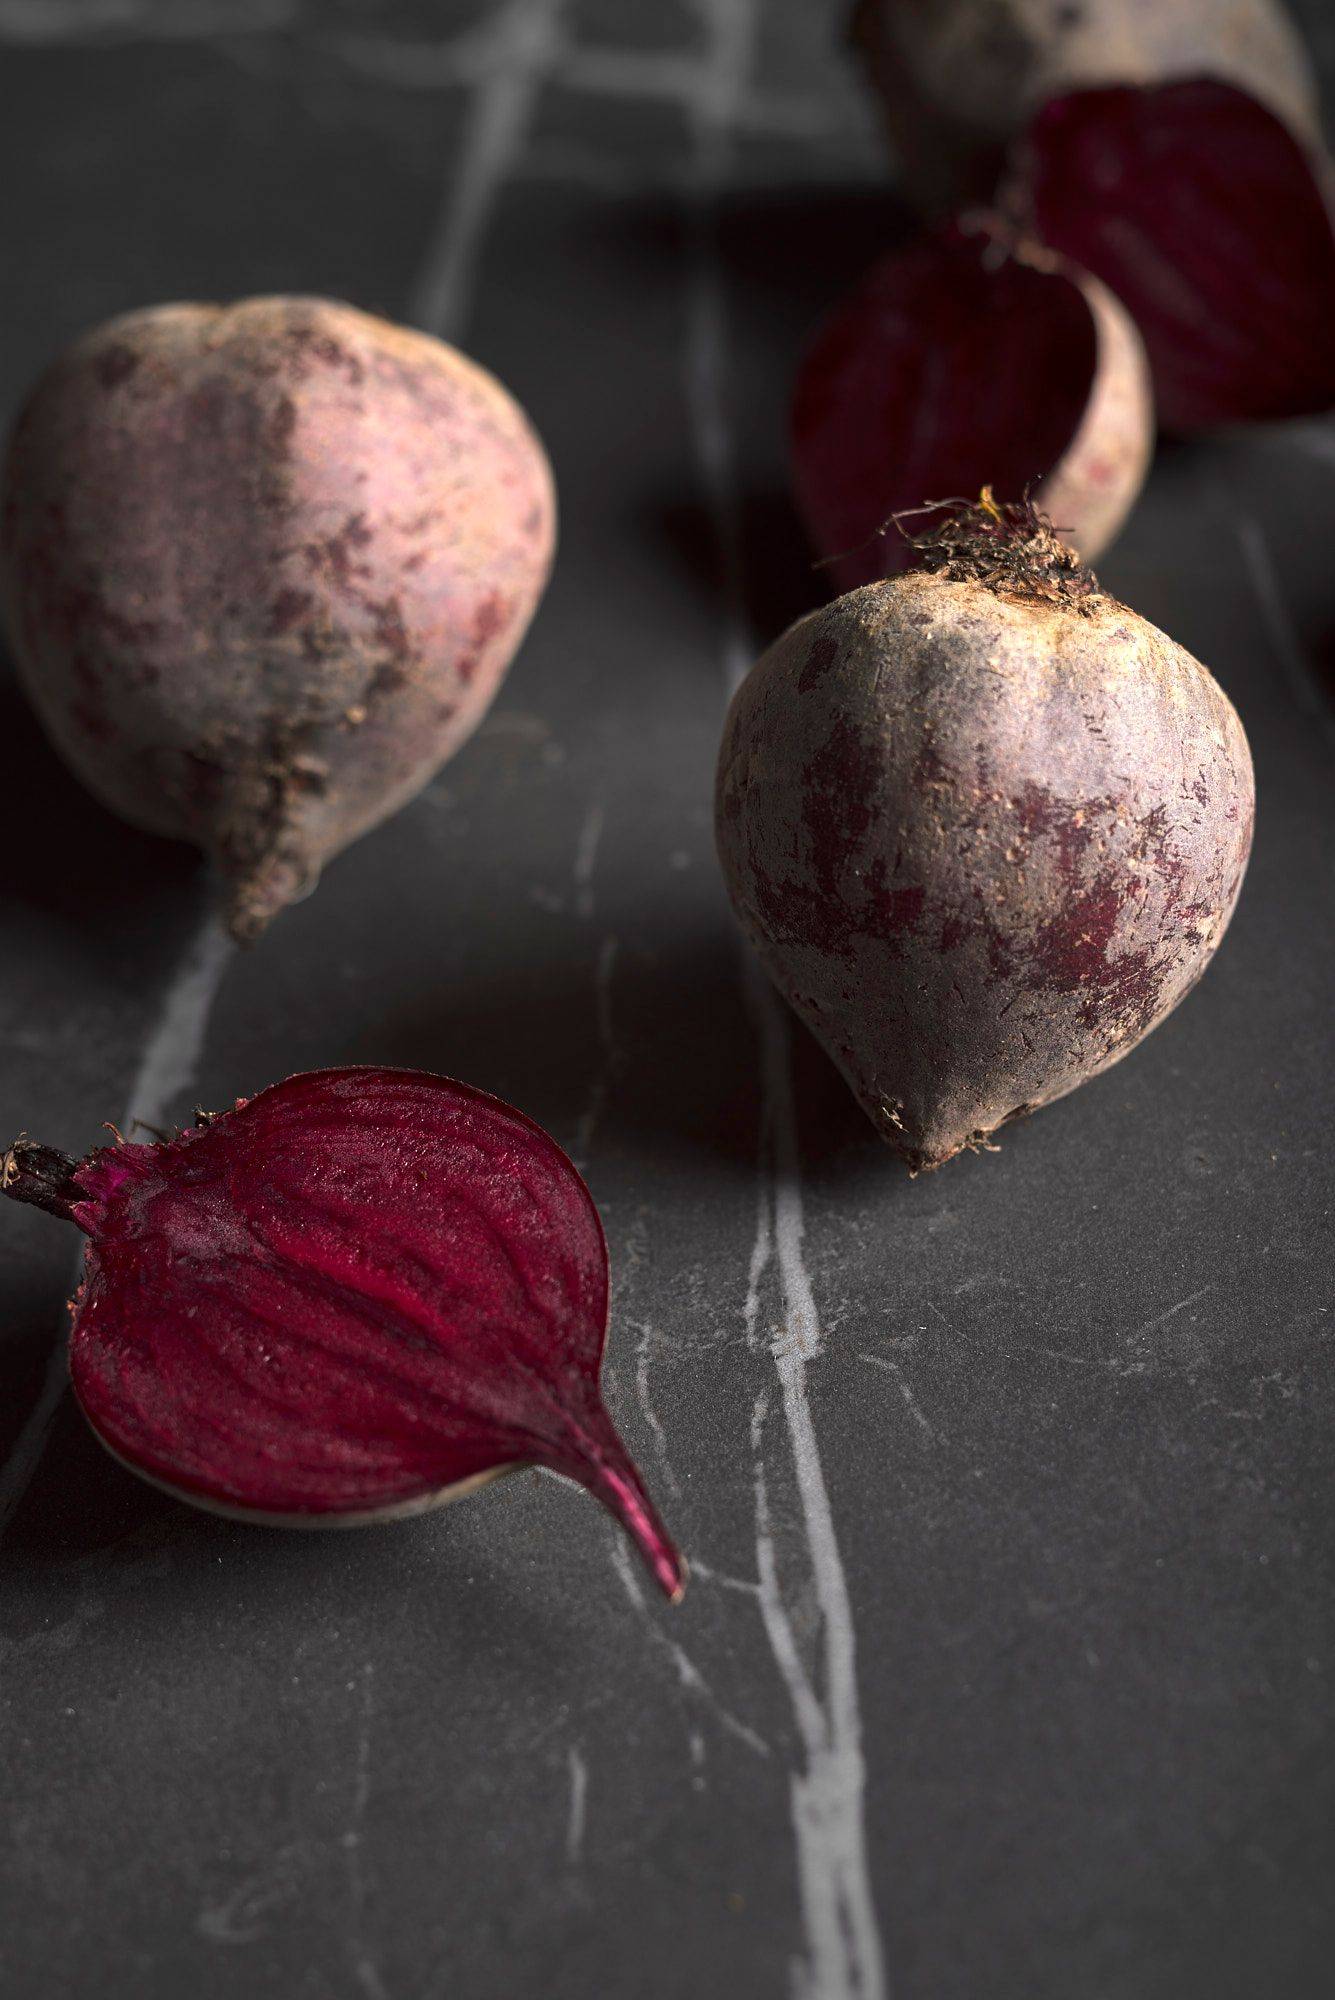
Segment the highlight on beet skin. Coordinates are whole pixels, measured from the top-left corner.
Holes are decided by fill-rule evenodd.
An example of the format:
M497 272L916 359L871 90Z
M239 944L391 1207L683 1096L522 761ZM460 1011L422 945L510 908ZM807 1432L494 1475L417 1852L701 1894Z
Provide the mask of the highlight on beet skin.
M741 928L775 985L835 1061L878 1132L913 1172L934 1168L1073 1090L1127 1055L1191 992L1219 946L1238 898L1250 848L1255 800L1251 759L1242 723L1209 671L1170 638L1105 592L1029 503L997 500L985 489L979 501L919 509L914 572L857 589L797 621L753 666L734 696L719 749L715 838L726 887Z
M74 1300L69 1362L75 1395L99 1439L134 1472L205 1508L287 1526L347 1526L419 1513L523 1464L540 1465L585 1485L624 1526L665 1595L678 1599L687 1571L600 1399L599 1373L608 1319L608 1253L596 1207L574 1165L539 1126L495 1097L430 1073L355 1066L296 1075L161 1143L114 1143L78 1161L21 1136L3 1158L4 1192L76 1223L88 1238L83 1281Z
M1330 170L1272 112L1238 88L1198 79L1149 89L1109 88L1076 92L1047 104L1030 127L1009 199L1042 240L1103 279L1133 316L1148 350L1159 417L1169 431L1188 432L1228 423L1322 413L1335 403L1335 237L1324 182Z
M1052 253L1009 235L997 219L977 215L882 258L820 328L800 364L791 410L795 496L812 540L839 589L849 589L903 569L910 552L892 517L928 496L976 492L988 481L1008 493L1028 490L1084 560L1093 560L1116 535L1141 488L1153 445L1153 412L1145 352L1131 319L1103 284Z
M555 494L546 452L526 416L501 383L464 354L428 335L321 297L276 296L222 304L168 303L117 316L73 342L37 382L15 420L0 488L0 603L21 681L56 749L100 802L145 830L197 844L217 868L229 929L244 943L313 886L327 861L412 799L480 724L541 599L555 546Z

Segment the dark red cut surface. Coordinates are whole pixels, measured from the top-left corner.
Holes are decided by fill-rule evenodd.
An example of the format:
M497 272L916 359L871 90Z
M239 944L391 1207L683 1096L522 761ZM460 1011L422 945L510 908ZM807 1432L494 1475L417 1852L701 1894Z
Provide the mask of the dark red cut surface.
M836 587L844 591L902 570L912 552L888 517L925 500L974 495L986 484L1017 494L1055 469L1075 434L1089 400L1097 359L1096 328L1088 305L1072 278L1019 261L989 236L953 232L922 239L884 258L821 327L800 365L792 409L792 448L797 502Z
M496 1099L458 1083L411 1071L349 1067L291 1077L203 1127L162 1144L116 1144L79 1166L74 1217L91 1239L72 1332L71 1367L77 1399L102 1439L135 1469L207 1505L308 1522L412 1509L446 1488L523 1461L541 1464L582 1482L625 1524L665 1592L678 1594L685 1571L602 1405L597 1381L608 1316L608 1254L595 1205L573 1165L540 1127Z
M1236 421L1278 418L1322 411L1335 404L1335 234L1314 163L1279 119L1239 89L1202 79L1147 88L1119 87L1076 92L1047 104L1031 126L1022 155L1017 195L1041 240L1102 278L1134 316L1149 353L1159 417L1167 429L1186 432Z

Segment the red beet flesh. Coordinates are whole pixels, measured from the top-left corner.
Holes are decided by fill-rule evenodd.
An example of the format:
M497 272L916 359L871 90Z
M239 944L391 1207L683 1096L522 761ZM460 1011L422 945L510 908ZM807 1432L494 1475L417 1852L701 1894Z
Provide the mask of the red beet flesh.
M74 1303L70 1361L75 1394L99 1438L133 1470L198 1504L290 1525L340 1525L418 1511L515 1465L538 1463L582 1483L622 1522L667 1596L680 1595L686 1570L601 1402L598 1379L608 1317L608 1259L598 1213L576 1169L540 1127L490 1095L432 1075L371 1067L299 1074L164 1144L114 1144L77 1164L19 1141L5 1160L6 1191L71 1217L89 1237L84 1281Z
M1243 92L1221 83L1195 80L1148 89L1114 88L1077 92L1049 104L1034 121L1023 152L1016 197L1041 239L1103 279L1135 318L1149 353L1160 420L1171 430L1185 432L1231 422L1278 418L1327 410L1335 400L1335 235L1314 162L1281 121Z
M1316 83L1303 43L1281 0L857 0L851 27L885 112L902 172L913 190L933 208L990 195L1008 145L1045 103L1075 90L1119 84L1149 85L1206 75L1238 85L1268 105L1296 131L1316 137L1320 130Z
M1254 806L1250 756L1239 718L1205 669L1163 634L1105 594L1052 535L1024 526L1025 509L990 507L941 529L946 567L860 588L797 623L757 662L735 695L717 766L716 839L725 880L741 926L776 985L832 1055L879 1132L914 1170L937 1166L1010 1121L1058 1098L1125 1055L1186 995L1210 961L1234 908L1249 850Z
M1054 258L1009 248L991 233L954 231L919 241L883 259L819 331L798 372L792 417L795 488L809 532L839 589L849 589L905 568L910 550L890 519L925 495L975 494L986 482L1010 492L1032 486L1080 554L1091 560L1115 533L1141 484L1153 436L1148 381L1138 338L1108 293Z

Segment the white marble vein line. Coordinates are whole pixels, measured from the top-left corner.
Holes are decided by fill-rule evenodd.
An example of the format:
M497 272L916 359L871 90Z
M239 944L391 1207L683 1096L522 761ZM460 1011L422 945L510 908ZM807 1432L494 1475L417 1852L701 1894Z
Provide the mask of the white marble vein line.
M576 914L583 919L591 918L594 912L593 879L598 850L604 828L605 814L601 804L594 802L588 808L578 836L573 869Z
M1232 509L1245 567L1271 647L1289 684L1290 692L1300 711L1321 730L1330 748L1335 749L1335 721L1317 686L1292 621L1269 546L1260 524L1253 516Z
M486 74L494 61L490 35L470 31L448 42L336 33L320 37L319 46L359 74L403 91L422 92L470 85ZM707 80L699 61L664 51L646 52L587 45L562 51L550 69L553 85L600 99L692 105ZM859 99L834 111L824 99L783 92L758 92L738 99L734 123L754 136L838 142L840 150L869 163L879 160L884 149L870 112L861 110Z
M578 1749L571 1744L567 1753L569 1780L569 1800L566 1839L566 1863L573 1868L578 1866L582 1858L587 1806L588 1770L586 1760Z
M560 49L564 0L509 0L494 17L494 58L471 94L461 150L448 179L433 238L412 297L410 315L416 324L443 338L457 340L467 325L479 252L495 201L525 142L534 103Z
M612 1005L612 986L619 946L616 936L609 933L602 941L595 969L595 1015L601 1054L599 1066L585 1109L578 1123L573 1151L573 1162L581 1172L585 1171L594 1136L605 1110L620 1059L616 1041Z
M0 0L0 41L31 46L146 41L167 42L273 32L295 24L299 0Z
M362 1670L351 1813L342 1839L346 1855L352 1932L352 1967L365 2000L387 2000L386 1990L373 1955L366 1946L363 1929L366 1898L365 1874L362 1859L362 1833L365 1811L369 1801L371 1731L374 1714L374 1665L369 1661Z
M934 1442L937 1441L937 1433L918 1403L908 1382L898 1364L888 1358L869 1353L862 1353L860 1359L889 1374L896 1383L909 1414L925 1435Z
M804 1218L786 1017L772 989L748 959L745 974L747 995L760 1038L766 1134L760 1170L767 1178L772 1234L785 1310L785 1325L772 1345L822 1630L824 1695L818 1699L797 1654L775 1566L763 1463L757 1450L757 1557L766 1630L791 1698L805 1759L790 1780L806 1953L798 1981L811 2000L882 2000L886 1987L866 1854L863 1803L865 1781L851 1606L807 1392L806 1367L821 1349L819 1319L803 1252ZM691 428L722 565L727 606L723 642L724 685L730 697L753 654L742 591L740 542L725 378L726 327L713 207L725 177L732 131L752 60L757 27L756 0L696 0L710 43L707 85L695 107L690 187L693 254L685 373ZM753 1323L758 1313L759 1247L753 1250L746 1306Z
M665 1431L652 1402L650 1378L654 1329L648 1322L627 1321L637 1332L635 1383L637 1398L645 1423L653 1439L665 1482L675 1497L681 1498L681 1488L670 1461ZM697 1574L698 1566L692 1561L692 1572Z
M196 931L166 989L157 1019L144 1048L120 1127L129 1138L135 1119L153 1127L164 1124L175 1101L194 1081L214 997L235 949L216 917L210 912ZM38 1396L0 1472L0 1537L19 1505L37 1469L67 1381L66 1345L63 1330L55 1341ZM71 1276L71 1292L81 1280L82 1248Z
M766 1608L778 1591L763 1483L757 1486L757 1559L767 1631L792 1698L806 1765L791 1778L800 1886L808 1948L803 1990L815 2000L883 2000L887 1990L866 1851L863 1806L865 1779L851 1606L806 1385L808 1362L820 1353L819 1320L802 1247L804 1229L787 1018L762 973L748 965L748 979L762 1044L764 1095L772 1107L774 1236L787 1321L772 1343L821 1624L824 1698L813 1707L802 1697L782 1641L782 1625Z
M641 1587L632 1557L618 1528L611 1544L614 1566L629 1599L644 1619L655 1642L671 1661L682 1689L702 1702L715 1716L726 1731L758 1755L770 1757L770 1746L760 1735L729 1710L719 1699L683 1647L661 1628L654 1618Z

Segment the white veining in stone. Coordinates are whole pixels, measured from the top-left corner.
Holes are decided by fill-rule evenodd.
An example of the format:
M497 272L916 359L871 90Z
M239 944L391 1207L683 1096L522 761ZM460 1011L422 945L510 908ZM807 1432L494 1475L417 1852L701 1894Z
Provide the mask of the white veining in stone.
M811 1576L820 1616L823 1681L819 1696L802 1660L785 1601L771 1533L767 1468L763 1450L767 1396L758 1401L754 1418L756 1542L762 1617L790 1699L804 1757L789 1779L806 1950L794 1983L807 2000L883 2000L886 1987L866 1853L863 1802L865 1780L851 1607L807 1391L807 1367L821 1351L821 1328L803 1249L804 1220L786 1016L777 997L748 956L742 977L760 1043L764 1106L760 1169L760 1211L748 1278L745 1318L753 1339L758 1328L762 1277L772 1258L777 1262L784 1321L771 1340ZM686 385L692 435L722 567L726 605L722 649L725 693L730 697L753 658L741 580L741 553L728 416L725 310L714 228L714 200L725 179L731 130L749 71L758 23L755 0L696 0L708 33L710 58L707 81L693 108L694 143L687 191L693 252L686 354Z
M860 1358L871 1365L889 1374L895 1382L910 1415L923 1433L933 1442L937 1442L937 1433L921 1408L901 1368L893 1359L864 1352Z
M594 801L587 810L578 835L573 871L575 890L575 911L580 918L590 919L594 912L593 877L605 819L604 809L600 803Z
M657 1623L650 1609L630 1552L619 1529L613 1529L612 1554L614 1566L628 1597L644 1619L655 1642L668 1657L683 1690L700 1700L715 1716L727 1732L759 1755L770 1757L769 1744L721 1702L683 1647Z
M588 1769L586 1760L577 1748L571 1744L567 1753L569 1780L569 1802L566 1835L566 1859L569 1866L577 1868L582 1858L587 1809Z
M534 102L560 48L564 0L508 0L494 14L491 51L469 103L460 153L449 176L435 232L412 295L410 314L415 323L443 339L458 340L466 329L476 277L477 260L499 189L511 172L526 138Z
M619 947L617 937L609 934L601 943L594 976L595 1015L600 1049L600 1061L585 1108L578 1123L573 1151L574 1163L581 1172L585 1172L593 1139L605 1111L614 1079L621 1062L616 1040L612 1004L612 984Z

